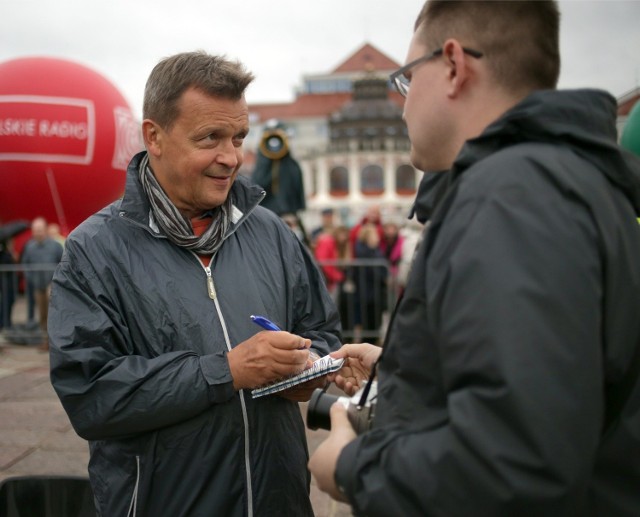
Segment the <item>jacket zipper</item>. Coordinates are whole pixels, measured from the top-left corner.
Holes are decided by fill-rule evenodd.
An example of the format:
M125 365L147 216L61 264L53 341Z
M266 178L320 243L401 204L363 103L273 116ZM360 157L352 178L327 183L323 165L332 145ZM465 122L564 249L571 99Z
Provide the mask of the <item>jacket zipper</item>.
M140 477L140 456L136 454L136 482L134 488L130 505L127 515L127 517L135 517L137 512L137 501L139 485Z
M216 300L217 296L215 288L212 274L211 270L209 266L205 266L204 268L207 276L207 288L210 299L215 300Z
M243 418L244 428L245 451L244 455L246 475L247 493L248 517L253 517L253 502L250 458L250 449L249 445L250 441L248 419L244 391L242 388L239 392ZM232 348L228 332L217 296L212 272L210 266L204 266L200 258L195 252L191 251L205 272L206 276L207 291L210 299L213 300L218 318L219 318L223 332L226 346L229 352Z

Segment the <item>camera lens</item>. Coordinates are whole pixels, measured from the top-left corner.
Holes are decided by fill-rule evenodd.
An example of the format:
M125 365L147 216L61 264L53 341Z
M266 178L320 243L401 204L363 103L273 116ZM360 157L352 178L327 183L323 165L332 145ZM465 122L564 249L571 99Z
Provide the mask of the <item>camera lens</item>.
M330 409L333 403L337 401L339 397L327 393L323 390L318 388L319 389L315 389L308 404L307 415L307 427L312 430L323 429L330 430L331 426L330 415Z

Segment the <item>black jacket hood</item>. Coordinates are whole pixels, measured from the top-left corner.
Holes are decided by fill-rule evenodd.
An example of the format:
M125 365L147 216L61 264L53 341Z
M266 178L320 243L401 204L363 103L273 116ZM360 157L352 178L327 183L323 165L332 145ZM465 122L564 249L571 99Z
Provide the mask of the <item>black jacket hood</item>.
M513 145L523 142L551 142L564 141L579 155L593 163L611 182L623 190L634 207L636 213L640 214L640 160L618 146L616 126L617 106L615 99L605 91L584 89L580 90L541 90L530 95L489 126L481 136L468 142L463 148L454 166L453 177L475 162L507 145Z
M441 194L459 175L476 162L508 146L526 142L552 142L564 141L579 155L594 164L600 172L625 193L638 215L640 215L640 160L617 145L616 117L618 108L615 99L605 91L589 89L576 90L541 90L531 94L486 128L480 136L465 143L449 174L438 172L425 174L418 191L414 211L422 223L429 218ZM444 175L448 181L440 181Z

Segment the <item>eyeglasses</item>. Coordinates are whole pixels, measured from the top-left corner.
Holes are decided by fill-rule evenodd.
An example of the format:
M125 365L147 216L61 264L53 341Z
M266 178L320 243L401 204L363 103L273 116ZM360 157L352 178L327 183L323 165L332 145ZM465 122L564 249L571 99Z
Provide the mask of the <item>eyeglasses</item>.
M442 48L438 48L432 52L421 57L403 66L390 75L390 79L397 90L403 97L406 97L408 93L411 79L406 76L407 72L421 62L425 62L440 56L444 53ZM475 50L463 47L463 52L477 59L483 57L483 53Z

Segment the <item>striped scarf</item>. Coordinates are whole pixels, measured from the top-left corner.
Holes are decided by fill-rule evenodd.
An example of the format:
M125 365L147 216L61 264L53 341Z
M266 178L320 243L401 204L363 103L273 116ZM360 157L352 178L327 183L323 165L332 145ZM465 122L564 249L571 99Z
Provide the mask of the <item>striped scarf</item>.
M207 230L199 237L194 234L191 221L176 208L158 182L148 163L148 157L146 154L140 163L139 175L142 186L149 200L153 217L170 241L178 246L191 250L200 255L212 255L216 253L222 244L225 235L229 227L230 221L229 215L232 207L231 195L229 194L223 204L211 210L212 221Z

